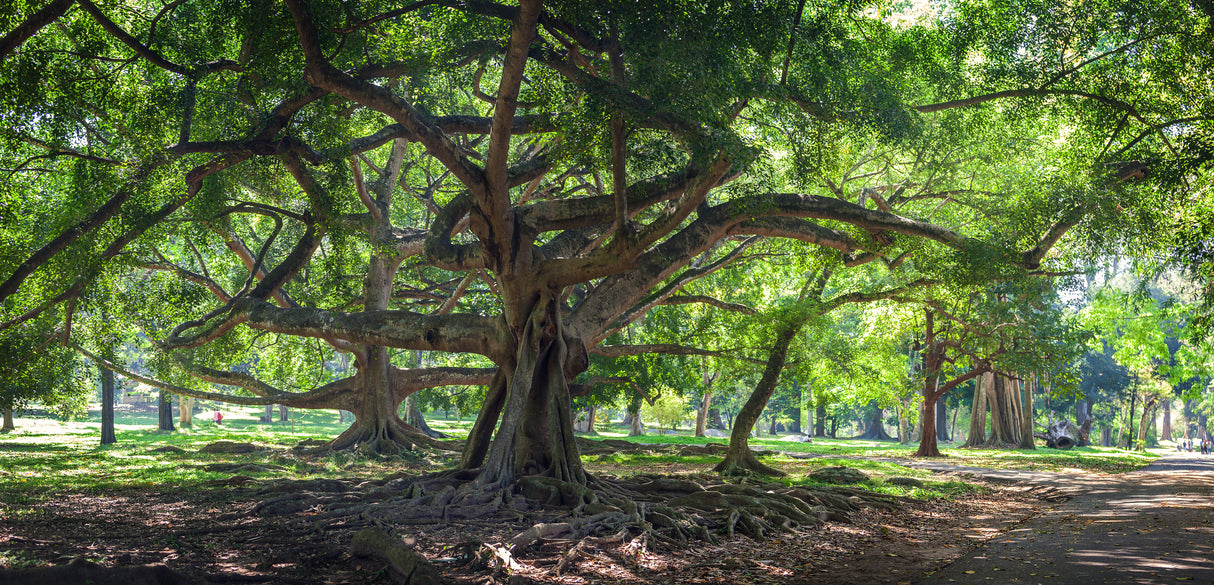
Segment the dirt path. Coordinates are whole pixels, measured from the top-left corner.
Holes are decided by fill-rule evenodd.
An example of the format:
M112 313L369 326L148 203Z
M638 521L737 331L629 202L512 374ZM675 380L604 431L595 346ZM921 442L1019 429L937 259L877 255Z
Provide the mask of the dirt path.
M925 461L917 466L993 479L1024 481L1057 488L1073 498L1001 535L918 583L1083 584L1175 583L1179 582L1214 583L1214 456L1171 452L1143 470L1121 475L1048 473L986 470Z

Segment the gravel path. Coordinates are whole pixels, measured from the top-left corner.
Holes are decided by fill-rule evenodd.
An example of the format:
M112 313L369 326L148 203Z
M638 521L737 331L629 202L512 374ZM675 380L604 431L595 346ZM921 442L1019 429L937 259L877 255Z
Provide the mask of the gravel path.
M1030 519L917 583L929 584L1073 584L1214 583L1214 456L1169 452L1144 470L1120 475L1025 472L971 468L932 461L918 462L914 466L992 479L1028 482L1054 488L1073 497L1042 515Z

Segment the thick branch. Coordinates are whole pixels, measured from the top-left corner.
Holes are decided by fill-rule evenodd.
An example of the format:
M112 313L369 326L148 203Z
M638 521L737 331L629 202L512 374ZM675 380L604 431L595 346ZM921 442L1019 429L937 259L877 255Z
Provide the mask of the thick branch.
M2 38L0 38L0 63L9 54L44 27L52 23L65 13L75 2L75 0L52 0L49 4L37 11Z

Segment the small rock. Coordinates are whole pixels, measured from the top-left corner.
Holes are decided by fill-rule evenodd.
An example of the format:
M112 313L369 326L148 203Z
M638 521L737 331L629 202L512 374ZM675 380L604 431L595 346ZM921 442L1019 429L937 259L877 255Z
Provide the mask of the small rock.
M908 487L923 487L924 483L920 480L909 477L890 477L885 479L886 484Z

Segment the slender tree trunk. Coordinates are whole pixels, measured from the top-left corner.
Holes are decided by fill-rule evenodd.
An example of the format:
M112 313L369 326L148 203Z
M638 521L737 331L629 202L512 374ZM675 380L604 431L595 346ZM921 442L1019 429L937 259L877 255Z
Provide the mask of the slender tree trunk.
M1172 397L1169 395L1164 398L1162 402L1162 426L1160 436L1161 441L1172 441L1171 405Z
M704 437L707 426L708 418L708 412L712 397L712 391L705 388L696 418L694 436L699 437Z
M1086 399L1081 399L1076 402L1076 425L1081 427L1090 416L1091 402Z
M766 475L784 475L783 472L759 462L749 447L749 437L777 386L780 374L787 359L787 354L792 341L808 319L808 315L795 318L780 327L761 378L735 419L727 452L724 460L716 466L713 470L729 475L743 474L754 472Z
M100 368L101 372L102 413L101 439L100 444L105 445L116 443L114 411L114 375L112 371L104 368Z
M1145 451L1146 447L1147 434L1148 426L1153 419L1151 415L1158 402L1155 398L1148 401L1144 401L1142 414L1137 435L1137 441L1135 447L1137 451Z
M176 431L173 420L171 397L166 391L160 390L158 394L158 415L159 420L158 429L162 431Z
M1021 390L1021 400L1020 419L1021 423L1020 434L1021 440L1020 447L1023 449L1035 449L1033 404L1033 396L1037 386L1038 380L1036 375L1025 376L1024 381L1020 384Z
M411 393L406 398L404 403L405 417L405 422L431 438L442 439L447 438L447 435L431 428L426 421L423 414L416 404L416 393Z
M801 421L801 387L798 381L793 380L792 384L793 388L793 406L790 408L791 420L788 430L790 433L802 434Z
M1131 401L1128 409L1126 422L1122 434L1122 440L1118 442L1123 448L1128 449L1132 448L1134 422L1134 415L1136 407L1137 389L1137 383L1131 394Z

